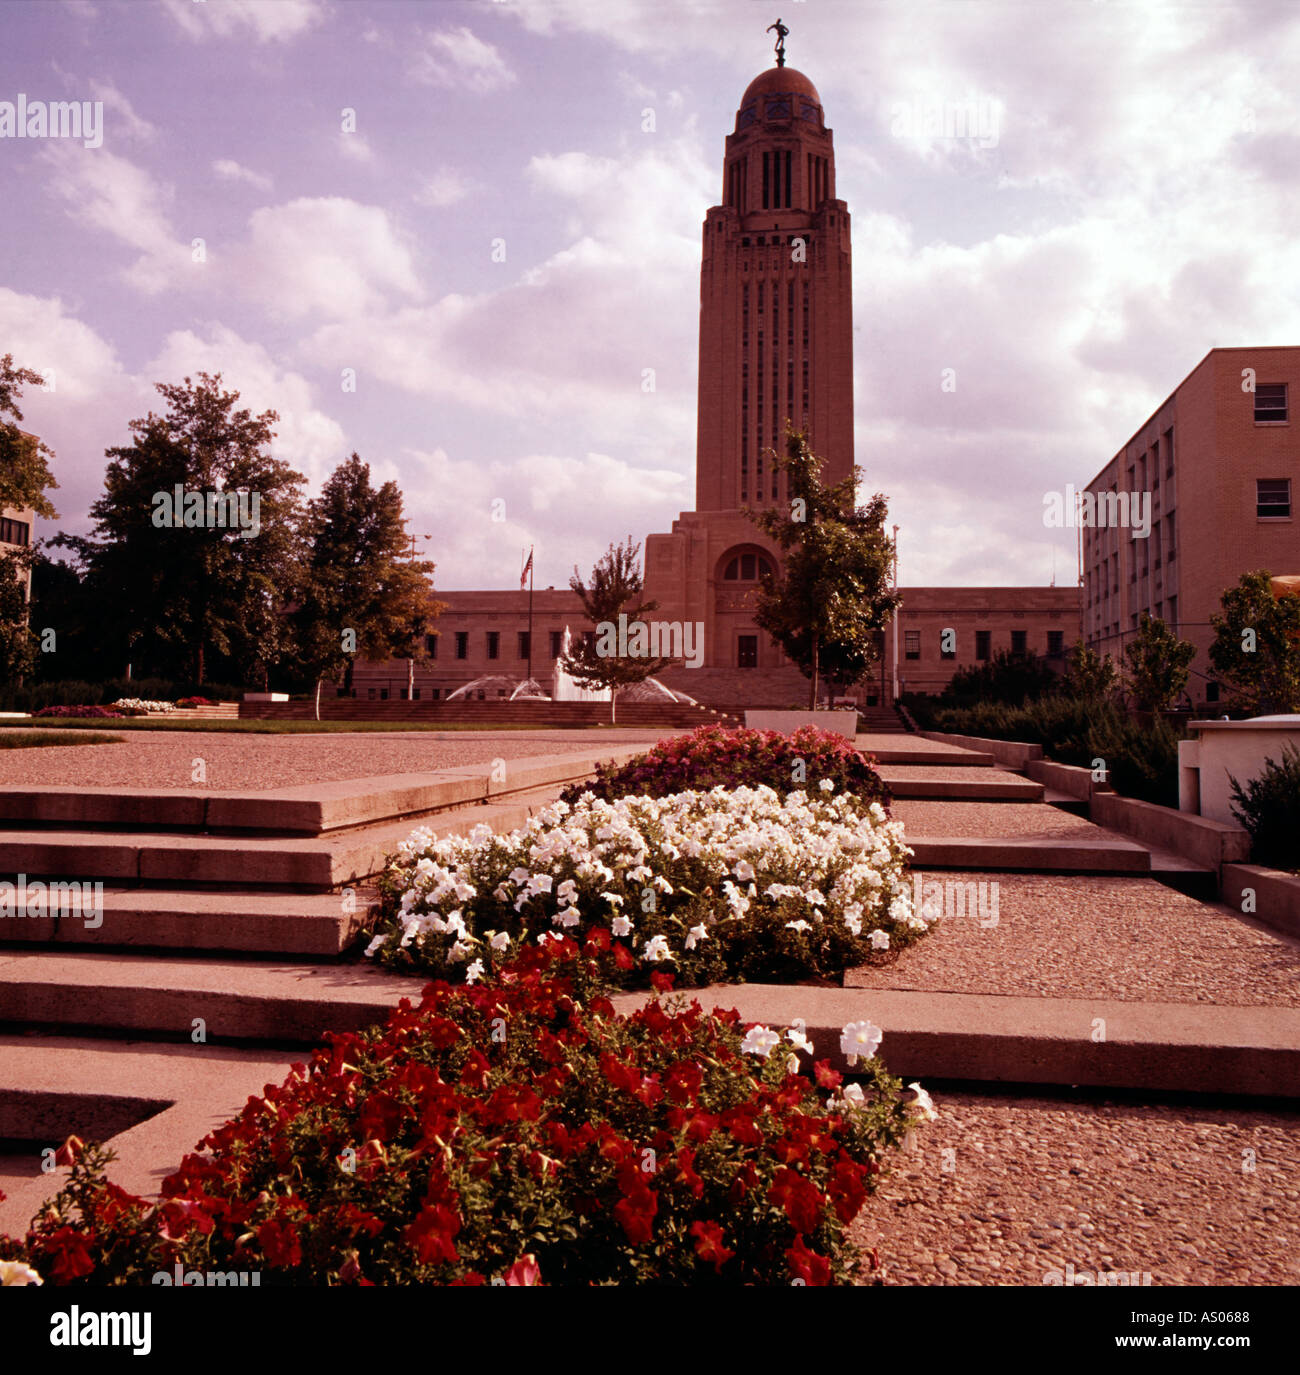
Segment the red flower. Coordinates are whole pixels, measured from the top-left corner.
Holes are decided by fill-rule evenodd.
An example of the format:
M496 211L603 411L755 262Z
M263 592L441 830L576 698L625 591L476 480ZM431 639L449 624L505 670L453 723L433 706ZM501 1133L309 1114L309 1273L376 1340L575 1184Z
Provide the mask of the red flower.
M70 1135L55 1154L55 1164L63 1166L73 1166L85 1150L84 1143L76 1135Z
M634 969L636 961L626 947L620 943L615 943L612 951L615 963L618 969L624 971Z
M46 1246L57 1250L57 1258L52 1269L52 1275L59 1282L66 1283L91 1273L95 1268L86 1237L72 1226L62 1226L46 1238Z
M741 1144L757 1146L762 1144L763 1136L757 1126L750 1108L744 1105L739 1105L725 1111L721 1118L722 1125L727 1129L735 1140Z
M540 1269L535 1257L531 1254L526 1254L506 1271L504 1278L507 1287L540 1286Z
M675 975L666 971L651 971L650 978L652 988L659 992L671 991L675 982Z
M714 1222L696 1221L689 1227L689 1232L695 1239L695 1252L704 1262L713 1264L715 1271L720 1271L722 1265L734 1257L735 1253L724 1245L722 1228Z
M788 1167L782 1167L777 1173L768 1195L770 1202L783 1208L792 1224L800 1233L808 1233L815 1230L821 1218L822 1195L812 1182Z
M830 1263L828 1259L815 1252L808 1250L802 1236L795 1239L794 1245L785 1252L792 1274L809 1286L827 1286L830 1282Z
M258 1241L271 1268L294 1268L301 1264L302 1257L300 1243L296 1231L273 1217L256 1228Z
M584 949L588 954L607 953L611 947L611 929L604 926L595 926L588 931L584 945Z
M460 1219L452 1209L440 1204L424 1207L414 1221L403 1231L403 1239L415 1247L420 1263L427 1264L437 1261L455 1262L459 1257L452 1240L460 1231Z
M702 1198L704 1190L704 1183L693 1167L695 1152L688 1148L683 1148L676 1153L675 1162L679 1178L693 1194L696 1199Z
M829 1061L822 1060L815 1063L814 1072L817 1084L822 1088L833 1089L839 1087L843 1080L842 1074L832 1068Z
M841 1155L833 1168L827 1188L839 1220L847 1225L857 1215L866 1200L867 1192L863 1179L867 1171L845 1155Z
M689 1102L693 1104L697 1099L703 1082L703 1073L698 1063L691 1061L679 1061L666 1072L666 1089L669 1099L675 1102Z
M640 1083L640 1073L632 1066L621 1062L613 1055L607 1052L600 1056L600 1068L608 1083L613 1087L628 1093L635 1093Z
M647 1185L621 1199L613 1211L622 1226L629 1241L635 1246L649 1241L653 1233L653 1220L657 1212L657 1195Z

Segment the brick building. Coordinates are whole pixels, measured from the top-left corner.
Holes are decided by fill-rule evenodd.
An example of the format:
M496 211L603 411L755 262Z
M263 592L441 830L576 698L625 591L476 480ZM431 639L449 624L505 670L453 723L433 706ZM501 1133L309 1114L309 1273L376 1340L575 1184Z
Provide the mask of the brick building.
M1300 453L1291 413L1300 390L1300 347L1213 348L1087 486L1083 500L1092 502L1092 524L1085 524L1089 509L1079 512L1084 579L1083 632L1089 646L1119 658L1145 611L1166 621L1177 634L1198 646L1189 693L1198 707L1219 700L1207 652L1213 637L1209 616L1219 611L1221 594L1244 572L1264 567L1276 575L1300 572L1300 531L1293 512Z
M36 514L30 509L0 508L0 550L11 551L28 548L32 542ZM34 444L38 441L36 436L19 431L23 438ZM31 574L28 570L25 579L28 594L30 598Z

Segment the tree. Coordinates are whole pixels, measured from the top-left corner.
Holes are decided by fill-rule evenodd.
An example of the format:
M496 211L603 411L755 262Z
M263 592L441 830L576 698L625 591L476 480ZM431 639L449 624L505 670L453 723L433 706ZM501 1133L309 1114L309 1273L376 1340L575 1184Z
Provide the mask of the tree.
M1241 575L1237 586L1224 591L1221 600L1224 613L1210 616L1215 635L1208 654L1217 674L1229 685L1237 705L1254 715L1281 714L1300 711L1300 596L1274 597L1268 571L1259 570Z
M19 685L35 668L37 657L37 640L30 630L27 600L27 579L30 562L29 550L20 553L0 552L0 682Z
M580 598L586 617L597 629L592 639L579 639L561 661L562 667L582 686L611 689L611 725L616 719L615 697L619 688L642 682L675 662L675 658L652 655L650 650L663 647L662 640L642 618L659 607L657 601L639 602L644 589L639 564L640 545L629 537L623 546L612 544L593 568L590 588L583 581L576 567L569 586Z
M819 476L823 461L811 452L805 435L787 426L786 454L780 458L770 449L776 468L786 473L790 500L789 514L771 508L746 514L785 551L783 570L762 576L755 619L810 681L810 709L816 708L819 674L848 687L865 678L878 658L877 637L902 601L891 585L894 545L883 529L888 510L884 495L876 494L865 508L855 506L860 469L832 488L822 485Z
M1110 697L1118 685L1118 670L1111 656L1107 653L1104 657L1086 646L1080 637L1068 651L1062 685L1064 696L1083 701L1099 701Z
M445 605L434 600L431 585L434 563L414 558L405 529L402 493L392 480L376 490L371 483L369 466L354 452L327 480L318 499L309 502L305 526L306 553L293 616L299 661L316 679L318 713L320 680L342 678L350 691L355 659L426 658L428 632Z
M1189 666L1196 653L1195 645L1174 635L1162 619L1153 618L1143 611L1136 637L1124 647L1129 694L1137 710L1152 713L1167 710L1175 698L1185 690L1189 677Z
M1040 657L1029 652L1003 649L995 652L989 661L956 671L943 695L950 698L967 697L1021 707L1025 702L1042 696L1056 681L1052 671Z
M211 651L228 658L245 679L276 665L290 649L283 612L283 589L291 585L298 557L301 475L269 454L277 413L235 409L240 393L221 390L221 376L200 373L196 384L187 376L181 385L156 384L169 406L167 413L132 421L133 445L109 449L104 493L90 509L96 523L92 539L61 535L51 542L71 547L104 611L106 634L115 648L159 668L188 670L196 683L203 683Z
M0 360L0 508L32 509L39 518L56 519L58 513L45 495L45 490L59 487L48 466L55 455L42 441L21 431L18 423L24 418L17 404L23 386L44 386L44 377L31 369L15 367L12 354L5 354Z

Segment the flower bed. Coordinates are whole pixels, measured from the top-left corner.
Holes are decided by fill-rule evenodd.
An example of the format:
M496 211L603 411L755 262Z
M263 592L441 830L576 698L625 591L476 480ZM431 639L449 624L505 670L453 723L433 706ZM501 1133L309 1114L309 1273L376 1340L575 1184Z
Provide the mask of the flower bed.
M901 823L890 822L879 802L867 804L823 781L815 796L793 791L783 798L767 787L685 792L661 798L628 795L610 803L582 793L572 805L558 800L520 830L500 836L480 825L469 835L435 839L423 828L407 839L381 882L384 899L377 934L366 952L390 967L469 981L488 976L523 946L571 936L591 952L606 984L645 987L654 968L671 970L681 986L740 980L784 981L831 976L894 951L923 934L929 923L912 909Z
M116 710L96 705L51 705L41 709L33 715L38 718L76 719L87 718L110 718L119 719L125 714Z
M127 716L138 716L156 714L170 714L176 712L176 706L170 701L153 700L133 698L121 698L112 704L114 709Z
M429 985L417 1010L404 1003L384 1028L339 1036L204 1142L211 1154L187 1157L155 1207L103 1180L103 1151L77 1152L72 1180L21 1243L0 1238L0 1257L62 1284L149 1283L157 1272L254 1270L266 1284L732 1284L845 1283L859 1259L847 1228L875 1188L888 1153L934 1111L922 1090L909 1102L875 1057L859 1067L863 1082L846 1085L825 1060L814 1066L801 1030L742 1029L735 1014L653 1001L632 1016L619 1016L605 998L576 1003L570 978L587 962L567 938L546 951L532 946L495 986ZM845 1049L874 1057L879 1030L862 1022L845 1028Z
M190 696L178 700L176 704L176 708L190 708L219 705L216 701L200 696Z
M592 780L567 786L560 799L573 804L584 792L607 801L638 794L661 797L688 790L706 791L715 787L768 786L782 796L793 791L813 790L828 781L836 792L851 792L862 800L888 806L890 795L869 757L856 750L842 735L807 726L790 737L778 732L714 726L702 726L690 734L663 741L650 750L620 765L601 764Z

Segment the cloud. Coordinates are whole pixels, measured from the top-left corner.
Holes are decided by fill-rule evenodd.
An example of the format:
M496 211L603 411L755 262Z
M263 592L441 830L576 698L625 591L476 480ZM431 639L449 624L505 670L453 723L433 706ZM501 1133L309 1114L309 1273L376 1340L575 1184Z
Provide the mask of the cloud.
M423 47L412 58L411 71L415 79L431 85L453 89L464 89L477 94L486 94L512 85L516 80L515 74L496 47L477 37L468 27L461 27L424 35Z
M157 128L137 113L128 98L111 82L92 79L89 84L94 99L103 103L106 108L117 115L128 137L144 142L152 141L157 135ZM106 123L106 137L112 133L112 126Z
M250 216L248 237L230 251L230 273L241 290L279 316L323 315L330 318L350 318L387 309L391 298L418 298L422 293L411 254L384 210L343 198L301 198L279 206L259 208Z
M212 162L212 169L219 178L229 181L244 182L260 190L267 191L271 189L273 182L271 177L252 170L231 159L221 158Z
M194 4L192 0L162 0L163 6L188 37L196 40L214 36L220 38L236 37L251 33L259 42L286 41L304 32L320 19L323 11L317 0L222 0L218 2Z
M430 451L407 449L402 456L407 511L412 531L436 533L437 587L447 589L513 585L517 587L520 546L536 544L536 585L564 587L575 564L586 574L611 541L630 534L639 542L649 530L666 529L689 495L684 475L658 467L634 465L607 454L532 454L505 458L453 457L440 448ZM457 520L448 520L437 493L457 493ZM493 519L494 503L502 503L497 509L504 519ZM599 522L590 520L591 511L600 511Z
M477 187L477 183L452 167L444 165L426 178L422 187L415 194L416 203L434 208L446 208L464 201Z
M148 172L128 160L103 149L87 150L73 143L50 143L40 152L50 171L48 189L68 203L73 217L107 233L142 255L125 273L126 279L146 294L157 294L172 286L192 264L191 246L178 240L165 208L172 198L171 189L161 186Z
M338 136L338 145L340 153L345 159L361 163L373 163L375 155L367 139L357 131L342 131Z

